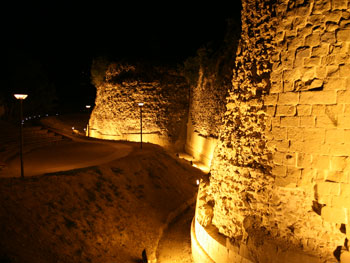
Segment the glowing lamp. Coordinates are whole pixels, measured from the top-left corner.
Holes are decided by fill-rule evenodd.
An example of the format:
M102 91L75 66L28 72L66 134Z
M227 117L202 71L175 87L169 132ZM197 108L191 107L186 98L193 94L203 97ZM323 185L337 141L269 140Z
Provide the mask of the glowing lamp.
M139 105L140 107L144 106L144 103L138 103L138 107Z
M26 94L14 94L14 96L16 99L23 100L27 98L29 96Z
M197 178L196 183L198 186L200 182Z
M91 107L91 105L86 105L85 107L88 109L92 108Z

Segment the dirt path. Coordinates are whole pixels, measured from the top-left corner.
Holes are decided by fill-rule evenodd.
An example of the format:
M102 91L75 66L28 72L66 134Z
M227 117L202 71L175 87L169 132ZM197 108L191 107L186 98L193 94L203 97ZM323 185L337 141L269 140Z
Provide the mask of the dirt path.
M159 244L157 253L157 257L158 263L193 263L191 252L191 245L190 232L191 222L193 218L194 214L194 206L191 206L182 214L174 220L164 232Z

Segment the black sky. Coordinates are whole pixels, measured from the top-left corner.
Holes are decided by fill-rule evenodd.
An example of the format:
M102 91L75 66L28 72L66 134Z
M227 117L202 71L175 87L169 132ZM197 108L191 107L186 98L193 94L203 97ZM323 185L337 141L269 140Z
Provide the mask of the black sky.
M60 1L47 1L43 4L23 3L3 9L3 38L6 42L4 51L8 60L12 60L13 54L22 54L40 62L61 96L68 90L75 90L77 94L83 87L78 87L84 78L89 78L89 68L94 57L101 55L109 56L118 59L126 59L131 58L135 60L142 59L158 61L164 63L181 63L186 57L195 55L198 48L211 41L223 38L227 18L239 18L240 6L239 0L230 2L216 3L212 1L208 3L202 2L198 5L184 4L166 1L153 3L149 1L124 3L119 1L111 2L92 1L92 3L85 2L78 4L67 3ZM93 87L85 87L88 91L86 96L94 96Z

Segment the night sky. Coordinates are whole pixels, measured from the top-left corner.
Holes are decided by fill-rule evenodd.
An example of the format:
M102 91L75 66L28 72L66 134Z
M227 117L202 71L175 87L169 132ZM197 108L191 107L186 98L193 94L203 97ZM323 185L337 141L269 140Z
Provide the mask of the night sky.
M153 3L141 4L137 2L119 4L119 0L111 4L96 1L96 3L70 4L59 1L48 1L43 5L26 4L19 6L10 6L4 11L6 16L3 22L3 39L5 39L5 58L7 69L6 74L10 76L13 70L20 72L31 66L33 61L40 67L48 82L53 83L57 92L60 105L69 104L79 99L81 104L89 104L93 103L95 91L89 80L89 72L92 59L101 55L118 59L151 60L166 64L173 64L180 63L189 56L194 56L198 48L211 41L222 40L224 35L227 18L239 18L240 7L238 1L231 1L234 3L218 4L201 2L201 6L188 5L175 2ZM5 84L15 89L14 80L9 77Z

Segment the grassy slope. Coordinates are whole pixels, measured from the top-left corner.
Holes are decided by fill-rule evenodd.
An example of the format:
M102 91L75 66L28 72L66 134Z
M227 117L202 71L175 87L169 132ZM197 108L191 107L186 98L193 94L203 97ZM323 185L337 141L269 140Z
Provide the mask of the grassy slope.
M30 178L22 180L18 178L0 179L0 262L95 262L136 262L145 247L149 255L153 253L159 237L159 230L169 213L194 196L196 192L195 180L202 175L199 171L169 156L160 147L146 144L142 151L135 147L135 151L127 157L99 166Z

